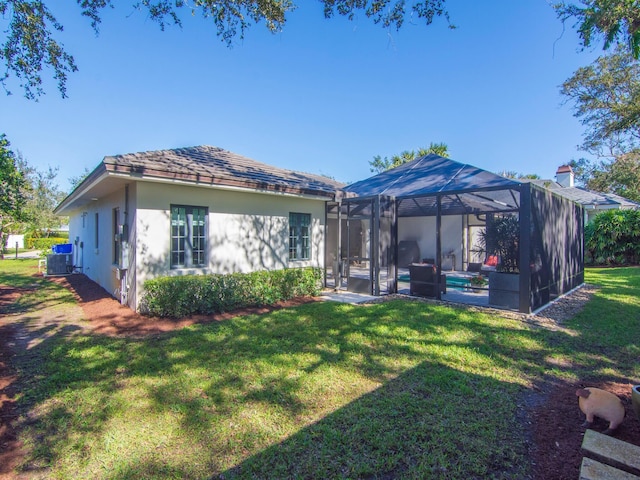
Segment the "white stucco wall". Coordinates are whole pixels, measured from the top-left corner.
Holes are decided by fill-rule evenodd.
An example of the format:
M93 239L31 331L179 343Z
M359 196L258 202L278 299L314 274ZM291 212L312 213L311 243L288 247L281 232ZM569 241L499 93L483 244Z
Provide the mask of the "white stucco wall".
M135 226L136 290L136 306L141 298L143 281L161 275L174 275L216 273L247 272L258 270L324 265L324 241L325 201L280 195L233 191L192 186L171 185L139 182L136 193L137 209ZM186 268L172 269L170 265L170 205L188 205L208 208L208 264L206 268ZM289 212L306 213L311 215L312 222L311 237L311 259L307 261L288 261Z
M120 298L121 283L118 277L118 271L114 262L114 234L113 221L114 209L119 208L119 216L118 223L124 223L125 200L125 187L103 198L98 199L72 212L69 216L69 242L73 244L73 262L79 270L101 286L112 295ZM129 199L129 212L134 210L133 200L134 196L131 191L136 187L130 186ZM96 236L96 213L98 225Z
M416 241L418 244L421 258L435 258L436 254L436 217L403 217L398 220L398 241L409 240ZM462 269L463 253L463 220L461 216L445 216L441 217L441 246L443 258L443 269L451 269L451 267L458 269ZM455 256L455 266L452 264ZM454 256L448 257L451 253Z
M5 247L10 250L11 249L15 249L16 247L16 243L19 249L23 249L24 247L24 234L8 234L6 242Z

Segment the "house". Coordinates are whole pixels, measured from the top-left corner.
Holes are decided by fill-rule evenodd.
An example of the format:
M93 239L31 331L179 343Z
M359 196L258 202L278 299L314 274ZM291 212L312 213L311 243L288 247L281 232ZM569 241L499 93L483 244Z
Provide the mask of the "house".
M105 157L90 175L55 209L57 214L69 216L70 241L74 246L73 263L77 268L131 308L139 309L144 281L157 276L214 273L248 272L256 270L311 266L325 269L325 286L376 295L398 292L399 268L407 268L405 256L435 265L435 286L429 290L439 299L446 290L441 283L443 270L467 270L477 259L472 247L479 230L507 215L518 219L519 275L515 277L514 302L507 307L529 313L583 282L582 207L539 186L504 178L479 168L431 154L348 186L325 177L279 169L215 147L203 146Z
M538 185L548 189L561 196L582 205L584 209L585 220L585 224L591 222L595 216L603 211L613 209L640 209L640 204L615 194L611 193L596 192L580 186L575 186L575 175L570 165L562 165L557 169L556 176L556 181L548 180L530 180Z
M336 192L344 185L325 177L276 168L215 147L199 146L105 157L81 184L56 208L55 213L69 217L70 242L74 245L73 261L78 269L133 309L139 308L144 280L158 276L197 273L224 273L306 266L324 267L325 202L336 199Z

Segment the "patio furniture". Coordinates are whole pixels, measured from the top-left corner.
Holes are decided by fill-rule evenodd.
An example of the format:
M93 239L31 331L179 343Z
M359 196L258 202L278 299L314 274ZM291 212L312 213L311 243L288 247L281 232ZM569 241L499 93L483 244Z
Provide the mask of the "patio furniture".
M481 267L481 272L484 273L492 271L495 271L499 261L498 256L494 255L489 255Z
M410 295L426 296L431 297L436 297L436 288L437 270L435 265L431 264L418 264L414 263L409 265L410 287ZM441 293L446 293L446 275L441 274L440 279L440 289Z
M478 273L481 271L482 267L483 264L478 262L479 263L470 262L467 267L467 272L471 272Z

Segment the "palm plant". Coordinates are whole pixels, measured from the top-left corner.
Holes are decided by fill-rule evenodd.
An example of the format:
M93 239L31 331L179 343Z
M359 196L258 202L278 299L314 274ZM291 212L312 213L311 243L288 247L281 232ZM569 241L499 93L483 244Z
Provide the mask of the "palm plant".
M495 271L507 273L519 273L519 257L520 253L519 246L520 227L518 216L507 214L495 217L487 222L486 228L480 231L479 240L480 245L476 251L484 253L487 255L494 255L498 256L498 263Z

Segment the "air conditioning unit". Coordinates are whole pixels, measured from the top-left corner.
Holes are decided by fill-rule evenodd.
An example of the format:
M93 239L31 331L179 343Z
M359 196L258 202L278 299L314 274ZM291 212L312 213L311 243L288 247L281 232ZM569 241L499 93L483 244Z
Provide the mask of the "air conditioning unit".
M68 274L72 272L73 264L72 257L74 256L71 253L67 254L51 254L47 255L47 275L64 275Z

